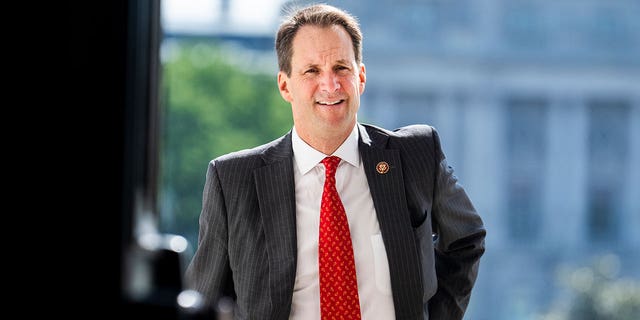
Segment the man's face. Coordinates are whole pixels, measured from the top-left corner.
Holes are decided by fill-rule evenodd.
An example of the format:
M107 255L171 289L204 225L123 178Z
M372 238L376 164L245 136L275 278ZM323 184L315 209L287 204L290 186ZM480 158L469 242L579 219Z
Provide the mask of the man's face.
M366 79L364 64L356 64L351 38L342 26L333 26L324 28L306 25L300 28L293 40L293 55L291 59L291 76L279 71L278 78L279 89L283 98L291 104L294 124L299 135L306 141L317 139L344 139L354 126L360 102L360 96L364 91Z

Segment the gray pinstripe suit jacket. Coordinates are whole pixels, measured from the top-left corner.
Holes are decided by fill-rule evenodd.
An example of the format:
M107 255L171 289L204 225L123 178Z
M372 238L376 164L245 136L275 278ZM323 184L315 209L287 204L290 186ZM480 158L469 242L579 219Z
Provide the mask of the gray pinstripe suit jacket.
M393 297L397 319L461 319L468 303L478 270L479 260L484 251L485 230L482 221L445 160L436 131L431 126L415 125L390 131L368 125L358 124L360 133L359 148L387 252ZM225 155L211 161L206 175L197 250L185 273L187 287L200 291L208 302L214 302L230 287L237 304L235 319L287 319L289 315L296 271L296 224L292 146L290 133L264 146ZM392 167L386 175L377 173L375 167L379 161L386 161Z

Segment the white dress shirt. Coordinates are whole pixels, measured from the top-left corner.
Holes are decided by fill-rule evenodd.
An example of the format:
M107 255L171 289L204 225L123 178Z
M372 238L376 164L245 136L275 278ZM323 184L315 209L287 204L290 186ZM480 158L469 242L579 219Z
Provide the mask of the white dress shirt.
M333 155L342 158L336 173L336 186L346 212L353 244L362 319L395 319L394 308L387 257L370 191L358 149L359 134L357 124L350 135ZM294 166L297 238L297 267L290 319L303 320L320 320L320 300L318 262L318 249L320 206L325 177L324 166L319 162L328 156L312 148L299 137L294 126L292 133L292 144L294 156Z

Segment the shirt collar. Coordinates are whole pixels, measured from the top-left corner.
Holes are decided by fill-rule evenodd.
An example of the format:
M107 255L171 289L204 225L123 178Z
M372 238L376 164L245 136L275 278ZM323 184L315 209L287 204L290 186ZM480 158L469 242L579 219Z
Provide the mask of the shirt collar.
M301 174L304 175L326 157L329 156L313 148L300 138L294 126L292 133L292 147L296 164ZM358 151L358 138L359 136L357 124L356 123L350 134L340 146L332 155L340 157L343 160L355 167L359 167L360 161L360 155Z

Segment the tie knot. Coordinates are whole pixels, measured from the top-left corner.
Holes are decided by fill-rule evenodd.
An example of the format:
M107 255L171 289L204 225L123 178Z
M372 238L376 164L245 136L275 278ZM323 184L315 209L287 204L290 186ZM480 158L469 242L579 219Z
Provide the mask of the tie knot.
M326 171L326 176L334 176L339 163L342 159L336 156L331 156L325 158L321 161L325 167Z

